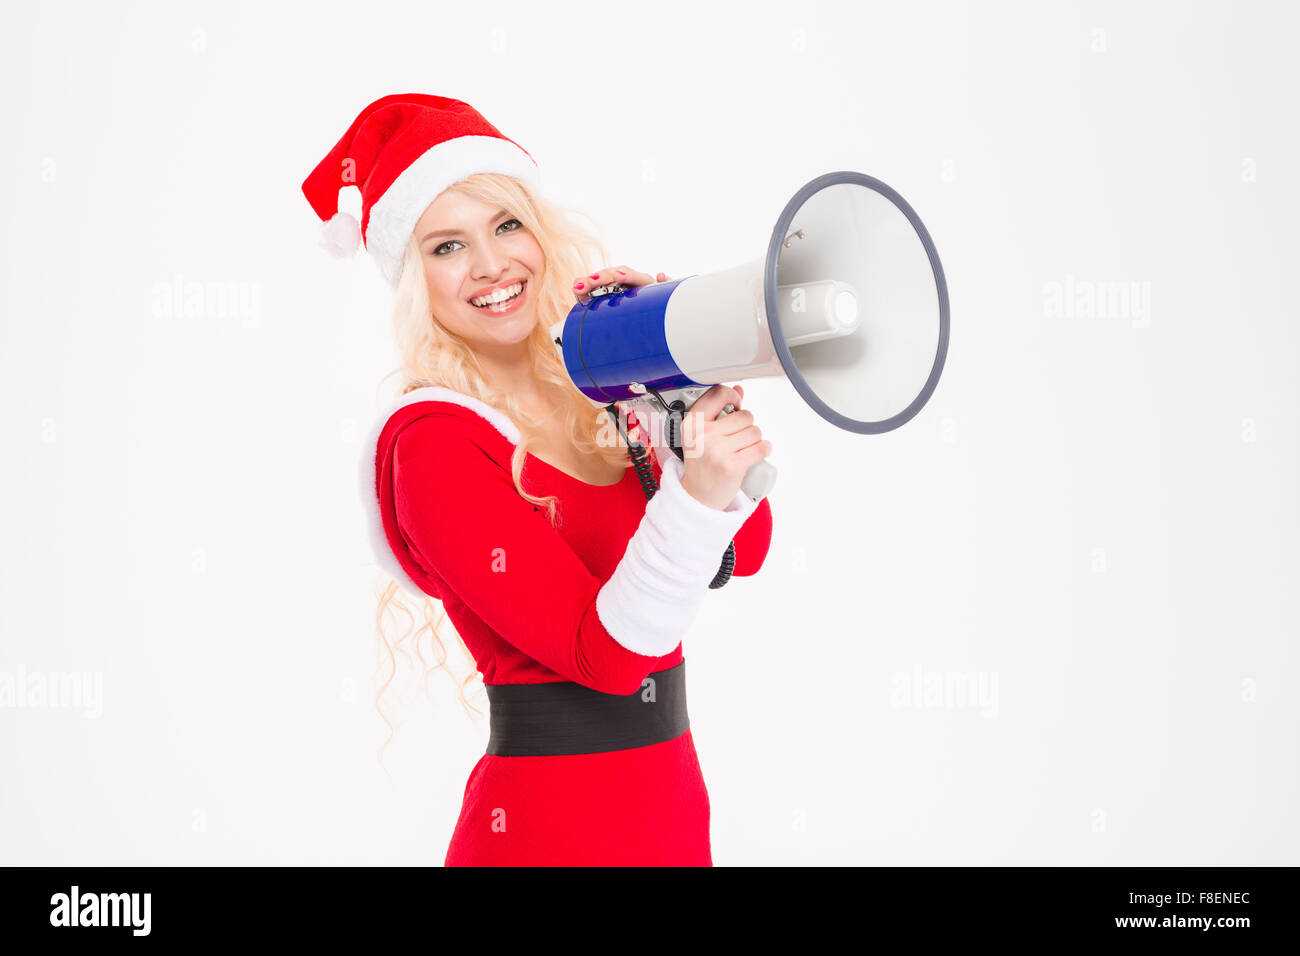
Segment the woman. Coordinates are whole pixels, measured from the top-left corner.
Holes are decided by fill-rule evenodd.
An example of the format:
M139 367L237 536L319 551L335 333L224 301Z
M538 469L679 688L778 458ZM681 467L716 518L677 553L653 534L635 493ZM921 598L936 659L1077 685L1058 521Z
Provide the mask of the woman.
M398 396L378 418L364 447L362 476L377 559L394 577L384 603L401 587L439 600L486 683L491 713L491 740L466 784L461 812L446 855L446 865L711 865L708 798L687 720L681 639L703 601L729 542L735 544L734 576L755 574L769 549L771 518L766 498L757 507L738 489L746 470L771 452L736 389L715 385L688 414L685 459L650 463L659 490L647 502L625 444L610 439L609 417L572 385L547 331L580 299L602 284L643 285L657 280L624 265L586 270L594 244L541 195L533 158L462 101L418 94L384 97L367 108L302 186L334 244L345 249L361 235L396 294L395 329L403 379ZM363 215L360 229L336 212L339 187L361 188ZM632 440L644 435L644 424L629 420ZM727 402L739 410L714 420Z

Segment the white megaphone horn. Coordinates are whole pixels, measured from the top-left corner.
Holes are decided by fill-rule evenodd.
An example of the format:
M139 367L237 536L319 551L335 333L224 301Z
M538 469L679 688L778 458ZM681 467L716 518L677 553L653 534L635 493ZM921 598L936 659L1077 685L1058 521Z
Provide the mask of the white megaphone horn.
M949 301L943 270L930 235L911 206L887 184L861 173L841 170L811 180L790 199L775 224L765 256L734 268L646 286L615 287L576 306L549 330L573 382L590 400L603 406L654 399L683 413L714 384L784 374L809 406L830 423L851 432L869 434L890 431L913 418L932 395L945 362L949 336ZM775 482L776 470L766 459L750 468L741 487L753 501L766 496Z

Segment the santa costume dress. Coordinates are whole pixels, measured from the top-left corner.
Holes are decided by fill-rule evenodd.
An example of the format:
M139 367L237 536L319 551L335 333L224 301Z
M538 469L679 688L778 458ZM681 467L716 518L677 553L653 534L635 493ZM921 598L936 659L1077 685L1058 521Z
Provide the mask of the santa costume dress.
M522 436L501 410L447 388L427 385L407 391L381 412L364 444L361 462L362 495L377 561L409 592L437 597L476 661L488 691L491 731L487 751L470 773L445 862L452 865L711 864L708 797L689 728L681 641L707 593L730 542L735 544L735 576L753 575L762 564L770 541L770 506L738 493L726 509L712 509L682 488L683 463L671 454L648 465L659 488L649 500L634 468L611 486L591 486L530 455L521 478L529 494L557 497L558 524L516 492L509 461ZM368 105L302 184L303 192L323 225L322 244L337 256L353 255L362 241L394 292L400 287L405 253L420 217L445 189L479 172L509 176L542 195L537 162L462 100L424 94L391 94ZM347 189L360 192L361 221L339 208Z
M612 486L590 485L534 457L526 457L521 480L532 495L557 495L557 526L513 488L509 461L520 432L504 413L466 395L438 386L409 391L378 418L362 460L363 490L368 496L376 557L405 587L437 597L471 653L487 688L565 683L582 693L640 702L656 680L684 694L681 637L697 611L729 542L735 545L734 577L752 575L762 566L771 540L771 511L766 497L756 506L740 493L725 512L698 502L680 486L681 462L652 466L661 488L649 501L632 467ZM709 798L688 726L660 743L595 752L510 756L485 752L470 773L445 865L711 865Z

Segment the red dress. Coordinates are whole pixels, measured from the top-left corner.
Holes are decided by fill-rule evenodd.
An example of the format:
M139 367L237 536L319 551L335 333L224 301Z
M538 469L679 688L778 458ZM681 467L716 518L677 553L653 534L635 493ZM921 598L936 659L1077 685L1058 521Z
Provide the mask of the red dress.
M443 388L414 391L383 421L361 477L377 502L371 528L390 551L376 553L400 580L440 599L487 685L572 681L608 694L636 693L646 675L683 661L680 644L664 657L647 656L622 646L605 628L596 610L596 596L623 558L648 504L633 468L614 486L591 486L529 455L525 460L522 482L532 495L557 494L557 526L515 491L508 466L518 432L503 414ZM639 748L593 754L544 756L481 756L469 776L458 821L445 858L446 865L711 865L708 796L690 730L675 739ZM735 576L753 575L762 565L771 538L770 506L764 498L735 535ZM422 393L447 400L420 400Z

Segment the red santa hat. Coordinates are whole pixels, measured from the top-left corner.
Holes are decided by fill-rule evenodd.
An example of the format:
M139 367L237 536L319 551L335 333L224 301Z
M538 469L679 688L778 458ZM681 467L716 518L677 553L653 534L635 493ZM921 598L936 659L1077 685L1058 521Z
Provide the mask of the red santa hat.
M519 145L502 134L471 106L456 99L423 94L392 94L373 102L358 115L350 128L302 184L304 195L324 224L321 244L338 257L352 256L362 240L391 286L396 284L403 253L418 220L437 196L452 184L476 173L490 172L511 175L540 191L540 177L536 161ZM339 210L339 190L351 186L359 187L362 199L362 222Z

